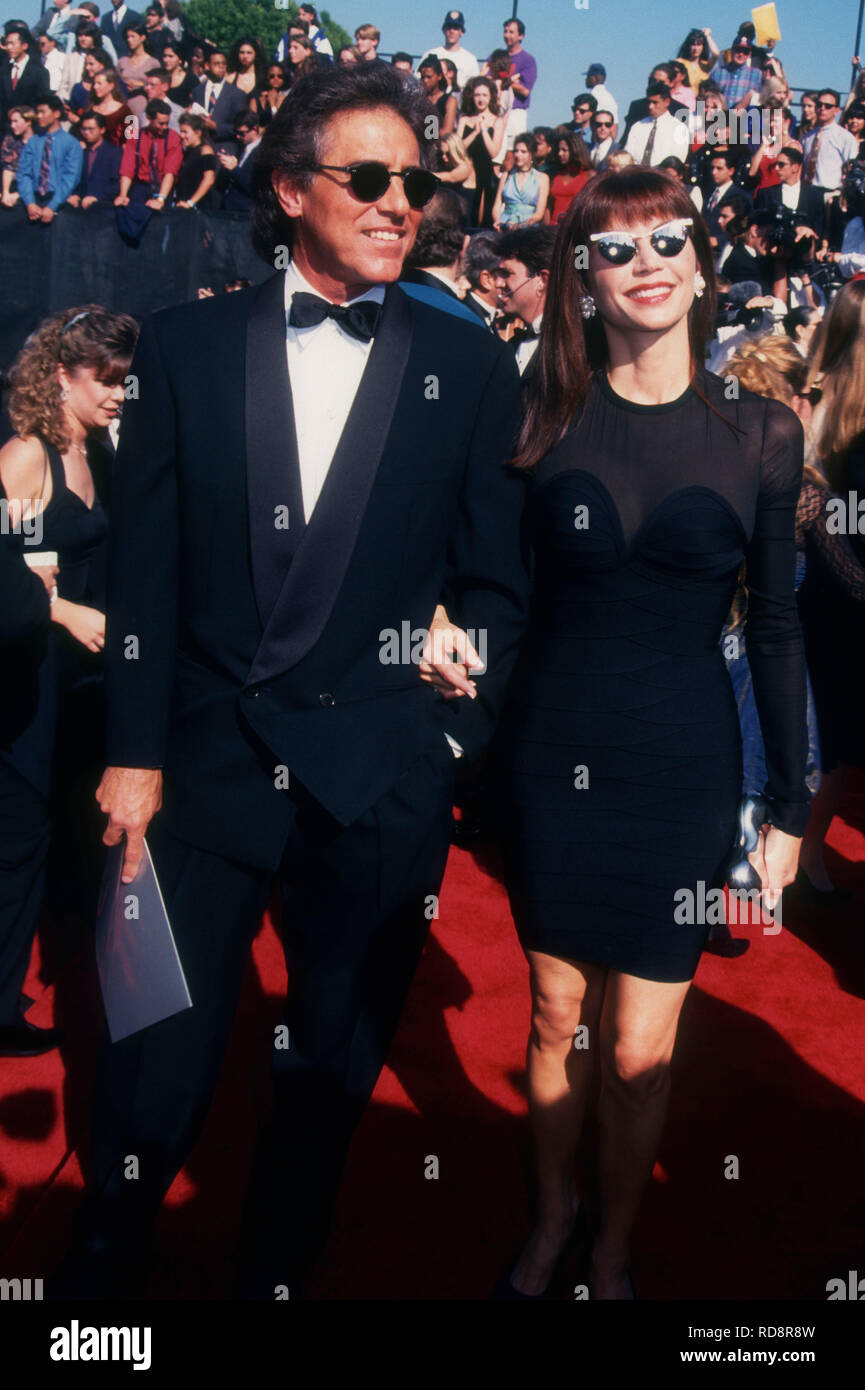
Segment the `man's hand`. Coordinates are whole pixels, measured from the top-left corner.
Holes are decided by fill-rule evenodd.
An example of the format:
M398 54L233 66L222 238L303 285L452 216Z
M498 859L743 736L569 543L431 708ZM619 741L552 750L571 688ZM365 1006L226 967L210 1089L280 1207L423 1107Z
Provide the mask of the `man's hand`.
M121 207L129 205L131 199L127 196L119 195L114 199L114 205Z
M76 194L70 194L66 201L68 206L78 208L81 204L81 197Z
M96 793L96 799L102 811L108 815L108 825L103 836L103 843L109 846L117 845L125 834L126 842L121 879L122 883L131 883L137 873L143 853L143 840L150 822L162 805L162 770L156 769L107 767Z
M87 195L81 199L81 208L86 209L92 206L97 202L97 198L93 195Z
M238 164L238 160L236 156L231 155L226 152L218 152L217 156L223 168L230 171L235 169Z
M47 224L53 221L56 214L55 211L48 206L46 206L41 209L41 219L43 223Z
M28 218L32 221L41 221L41 216L42 210L39 204L35 203L27 204L27 212Z

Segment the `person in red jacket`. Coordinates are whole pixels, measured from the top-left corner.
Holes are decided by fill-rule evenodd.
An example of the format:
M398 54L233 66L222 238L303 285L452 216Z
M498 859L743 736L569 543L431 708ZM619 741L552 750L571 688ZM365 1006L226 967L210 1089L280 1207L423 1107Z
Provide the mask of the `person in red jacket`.
M156 211L162 211L170 197L182 164L183 150L178 134L169 129L170 109L168 102L153 98L144 110L148 123L138 136L125 140L120 171L120 193L114 200L117 207L127 206L130 202L141 203Z

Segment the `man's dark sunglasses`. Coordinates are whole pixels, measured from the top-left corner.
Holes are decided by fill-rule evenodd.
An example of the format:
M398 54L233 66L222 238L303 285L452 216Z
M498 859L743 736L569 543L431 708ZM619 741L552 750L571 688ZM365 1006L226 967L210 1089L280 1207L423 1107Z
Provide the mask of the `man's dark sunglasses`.
M394 177L402 179L406 199L412 209L419 210L428 204L439 187L440 181L436 175L419 167L414 167L401 171L390 171L384 163L373 161L366 161L346 166L337 166L320 164L312 167L316 171L335 171L349 174L349 186L353 194L364 203L374 203L385 195Z
M838 104L834 101L818 101L815 104L817 108L828 109L833 109Z
M611 128L614 122L610 121L605 121L595 120L593 123L596 128Z

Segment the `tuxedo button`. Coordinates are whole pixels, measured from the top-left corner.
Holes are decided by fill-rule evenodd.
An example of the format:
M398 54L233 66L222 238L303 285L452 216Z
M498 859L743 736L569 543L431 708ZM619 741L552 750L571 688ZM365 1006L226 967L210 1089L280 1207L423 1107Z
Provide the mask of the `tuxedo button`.
M319 702L322 707L333 707L336 703L334 695L329 692L324 692L319 695Z
M248 698L257 698L261 692L261 688L258 686L254 686L247 688L244 692Z

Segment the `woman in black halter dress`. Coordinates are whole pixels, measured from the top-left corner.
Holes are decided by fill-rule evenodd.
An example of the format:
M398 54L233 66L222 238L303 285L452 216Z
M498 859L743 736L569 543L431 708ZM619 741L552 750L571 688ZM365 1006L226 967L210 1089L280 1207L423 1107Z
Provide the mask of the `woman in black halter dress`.
M655 1157L666 1110L669 1067L680 1012L711 924L705 895L723 883L721 865L733 845L741 778L741 743L735 703L718 642L744 559L749 592L748 647L766 751L768 823L753 858L769 908L793 877L808 809L804 662L794 594L796 505L802 474L803 435L798 419L786 406L739 391L736 398L699 365L715 310L707 232L682 189L658 172L638 168L597 177L577 196L561 227L550 275L538 359L516 461L531 468L526 516L534 567L532 609L497 742L506 877L514 918L531 970L533 1017L528 1054L529 1103L536 1148L538 1198L537 1225L499 1292L510 1298L543 1296L580 1212L574 1172L581 1127L599 1063L599 1205L588 1288L592 1298L630 1298L629 1234Z
M97 822L92 795L101 758L106 537L112 455L106 427L119 410L137 332L135 320L97 307L65 311L45 321L30 338L13 366L10 414L16 433L0 451L0 480L24 556L56 552L58 571L51 625L45 643L12 654L3 680L15 687L15 724L0 731L0 836L5 850L0 865L0 1028L7 1055L33 1055L57 1044L56 1031L35 1029L23 1019L19 999L44 893L52 820L60 817L52 877L60 907L87 913L95 863L85 857L98 849L98 830L87 839L86 827Z

